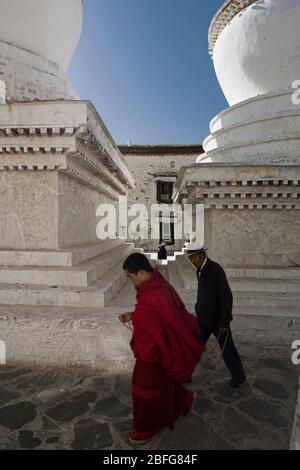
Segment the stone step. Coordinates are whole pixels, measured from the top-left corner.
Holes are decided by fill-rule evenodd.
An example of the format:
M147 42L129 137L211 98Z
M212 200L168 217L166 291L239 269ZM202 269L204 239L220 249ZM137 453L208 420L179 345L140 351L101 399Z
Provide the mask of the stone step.
M275 289L269 287L273 284L264 283L261 287L261 289L257 289L257 285L254 285L254 290L250 290L251 286L241 283L237 285L231 280L228 280L235 299L238 299L239 303L245 303L249 302L254 305L259 304L263 305L265 301L289 303L297 305L299 304L300 294L300 290L297 283L291 283L289 282L287 286L281 283ZM189 293L196 298L197 292L197 285L190 289L184 289L187 296ZM178 288L183 288L179 286Z
M186 256L177 256L176 259L176 267L181 277L184 288L187 289L196 290L197 288L197 280L195 270L191 263L189 261Z
M233 291L256 292L268 292L291 293L300 293L300 269L296 268L270 268L266 269L252 268L238 269L240 268L226 268L226 272L231 287ZM176 260L176 265L181 277L185 289L193 290L197 290L197 281L194 268L185 256L179 256Z
M146 252L144 249L140 248L136 248L136 250L142 253L151 261L163 262L161 263L164 264L169 264L167 263L176 261L177 257L184 256L186 256L186 250L184 249L181 251L175 251L173 255L169 255L167 256L167 260L158 260L158 253L152 252Z
M252 316L280 318L293 317L298 323L298 331L299 333L300 321L300 312L298 307L292 307L276 306L278 307L270 306L266 306L266 305L258 307L249 305L239 306L235 305L233 309L233 316L247 316L254 317Z
M229 283L233 291L246 292L255 292L294 293L300 293L300 280L280 279L259 279L255 278L239 279L229 279Z
M0 304L5 305L22 305L22 309L30 306L63 307L62 314L63 315L64 310L70 308L81 309L85 308L90 309L97 309L102 308L109 303L125 283L127 279L122 270L122 265L126 256L100 278L89 286L84 288L66 287L60 287L52 288L47 286L39 285L35 286L31 285L29 286L0 284Z
M88 244L63 250L35 250L31 251L25 250L0 250L0 266L16 266L23 267L27 266L34 267L67 267L76 265L96 257L124 243L118 239L114 240L101 241L96 244Z
M21 284L32 285L61 286L86 287L95 281L115 264L131 252L135 248L133 244L123 243L105 253L79 265L70 267L47 267L43 268L31 267L0 267L0 284Z
M287 308L291 307L299 310L299 316L300 314L300 293L286 293L254 292L246 292L234 291L234 305L241 307L247 306L254 307L252 306L261 307L279 307Z
M294 292L288 293L256 291L253 292L249 291L234 291L233 289L234 305L236 307L246 307L248 306L252 308L255 307L260 309L263 307L274 308L291 308L296 310L298 309L300 316L300 294ZM196 303L197 294L197 290L183 290L183 297L187 299L192 298Z
M226 273L229 279L242 279L247 278L283 280L300 280L300 268L277 268L266 268L265 269L259 268L226 268Z
M101 255L119 246L124 244L123 240L117 239L115 240L108 240L102 241L96 244L90 245L81 246L77 248L73 249L72 254L73 260L73 265L77 265L81 263Z
M102 277L96 284L100 294L102 298L102 305L105 306L116 296L119 291L124 285L128 281L122 269L123 261L127 258L125 257L122 261L115 266Z
M156 267L157 269L165 279L169 282L169 278L167 265L161 264L156 264Z
M180 275L178 271L177 266L175 262L169 262L167 266L168 274L169 281L173 287L177 290L179 290L183 289L183 283Z

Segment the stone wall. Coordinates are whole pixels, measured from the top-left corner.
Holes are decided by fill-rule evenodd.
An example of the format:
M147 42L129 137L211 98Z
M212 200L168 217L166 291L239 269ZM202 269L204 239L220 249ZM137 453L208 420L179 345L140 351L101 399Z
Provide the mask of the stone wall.
M91 243L95 243L99 242L96 232L96 228L100 218L96 216L97 207L101 204L109 203L114 205L117 203L107 196L98 192L77 180L68 176L69 175L59 174L59 193L58 216L58 222L59 232L58 236L60 248L67 248L73 246Z
M269 267L273 266L286 267L299 266L300 260L299 217L299 210L225 210L205 210L205 243L211 257L224 266L248 266Z
M23 306L20 312L12 314L10 308L3 307L6 314L0 316L0 325L1 337L6 343L7 364L39 365L64 367L75 366L112 371L132 370L133 364L133 359L129 344L131 332L120 324L117 315L110 312L109 316L103 312L99 315L99 310L91 314L85 313L84 318L77 314L75 309L67 309L63 316L59 308L50 310L40 305L38 315L34 315L33 307Z
M54 101L40 103L20 103L0 106L0 248L10 250L22 249L27 250L50 250L97 242L96 228L98 220L96 216L97 207L103 203L116 203L120 195L126 195L128 186L133 187L133 178L125 163L119 150L94 107L89 102L77 101L62 102Z
M54 249L67 248L72 246L98 242L96 231L97 222L101 219L96 217L96 211L99 204L106 203L115 204L115 201L66 174L53 171L0 172L0 249Z
M40 172L16 171L8 172L0 172L0 216L1 220L0 229L0 249L36 249L37 247L41 249L57 249L59 246L58 235L58 201L57 194L58 176L57 172Z

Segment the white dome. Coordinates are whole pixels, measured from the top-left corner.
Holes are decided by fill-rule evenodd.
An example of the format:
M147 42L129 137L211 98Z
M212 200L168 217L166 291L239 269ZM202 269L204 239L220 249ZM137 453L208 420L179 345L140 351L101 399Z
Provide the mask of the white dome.
M62 69L66 70L68 66L81 34L83 12L82 11L82 0L0 0L0 40L29 51L41 57L59 64Z
M240 6L234 17L226 22L226 8L230 9L230 3L241 5L237 0L233 0L225 5L214 21L210 31L214 28L215 35L214 39L213 58L217 77L230 106L258 95L293 89L292 82L300 78L300 62L299 58L300 44L300 0L277 0L249 1L250 5L244 9ZM224 28L224 20L227 24Z

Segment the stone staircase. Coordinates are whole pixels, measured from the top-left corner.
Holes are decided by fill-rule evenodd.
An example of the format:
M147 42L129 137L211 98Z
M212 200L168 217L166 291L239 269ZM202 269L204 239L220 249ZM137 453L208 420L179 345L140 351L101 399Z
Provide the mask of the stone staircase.
M233 293L234 301L233 313L234 317L233 328L241 335L246 337L252 336L252 340L273 343L291 345L292 341L299 338L300 330L300 268L267 268L263 269L257 268L231 268L225 269ZM172 278L175 284L179 281L179 290L188 307L193 311L196 298L197 282L194 269L185 256L176 256L176 275L173 268Z
M123 286L130 287L122 269L123 262L134 249L134 244L128 243L118 240L112 240L90 245L75 247L69 250L47 251L10 251L0 250L0 340L5 342L7 363L62 366L72 365L112 370L127 369L131 363L128 334L118 320L118 315L127 308L125 298L119 307L111 302Z
M240 306L250 306L248 305L266 306L266 298L270 307L290 307L296 309L300 307L300 268L271 268L267 269L253 268L227 268L225 270L232 290L236 300L235 305ZM197 290L197 282L194 269L185 256L181 256L176 258L176 264L185 289L188 290Z
M226 273L233 293L234 301L233 313L235 318L235 323L241 327L249 328L249 333L259 330L268 330L274 341L279 340L284 341L284 334L289 345L295 335L300 332L300 269L296 268L279 269L273 268L268 269L250 268L227 268ZM197 282L194 268L183 254L177 254L176 261L168 261L167 266L160 264L160 271L167 278L180 294L190 311L194 311L197 294Z
M133 244L120 242L118 239L89 246L82 246L69 251L43 252L11 252L0 251L0 305L27 305L61 306L79 308L102 308L108 303L123 285L126 279L122 271L122 261L135 249Z

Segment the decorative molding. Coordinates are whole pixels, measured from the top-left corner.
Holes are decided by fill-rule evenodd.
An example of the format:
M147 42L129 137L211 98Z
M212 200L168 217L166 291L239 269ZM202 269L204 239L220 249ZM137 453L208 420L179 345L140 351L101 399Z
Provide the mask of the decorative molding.
M124 158L105 125L94 107L89 103L88 110L86 128L88 135L91 139L91 144L97 152L98 151L105 159L105 163L111 170L115 171L122 182L130 188L134 188L134 179L129 169L128 168Z
M219 203L209 204L205 203L205 209L233 209L238 210L236 209L242 210L240 209L246 210L244 209L253 210L282 210L284 209L289 210L296 209L300 210L300 206L296 206L295 204L260 204L262 203L254 204L249 203L247 204L240 204L242 203L233 204L223 203L225 204Z
M102 164L101 158L98 153L94 154L88 147L86 147L80 143L77 143L77 152L68 152L67 156L69 160L75 160L79 162L81 166L88 168L90 172L98 175L109 185L113 187L118 193L125 195L127 194L126 186L117 178L116 174L109 170L103 162Z
M219 36L224 29L233 18L243 10L258 0L229 0L220 8L214 17L211 23L209 30L209 49L211 56L213 53L214 47Z
M12 155L8 154L4 155L0 155L0 171L58 171L66 168L65 162L65 158L61 155L55 154L46 156L48 157L45 160L45 155L37 152L34 156L27 154Z
M0 127L0 154L34 154L38 153L51 154L63 154L73 146L74 148L74 140L69 139L74 136L76 130L74 128L64 127L24 127L20 128L14 127Z
M257 187L265 187L274 185L275 186L288 186L292 187L295 186L300 187L300 180L286 180L280 179L276 180L272 179L244 179L242 180L212 180L206 181L188 180L187 186L206 187L252 187L250 186Z
M300 167L289 165L242 165L201 164L187 167L181 171L178 179L175 200L179 202L186 198L190 202L203 203L206 209L241 209L260 210L264 209L275 210L279 209L286 210L296 209L300 211Z
M296 180L260 180L254 179L252 180L212 181L191 181L186 184L187 191L192 190L196 200L200 202L204 203L206 209L259 209L300 209L300 181Z
M98 192L106 195L113 200L118 201L119 194L120 193L116 191L100 177L92 173L88 170L83 167L80 163L74 160L68 159L67 161L67 165L66 169L60 171L76 179L85 185Z
M78 164L82 165L84 172L87 168L94 179L96 174L99 181L101 180L112 189L113 193L126 194L128 187L133 187L134 179L124 160L118 147L109 133L100 117L91 103L83 101L55 102L50 101L38 103L16 103L8 105L2 105L0 109L0 171L31 170L47 171L49 170L68 171L67 160L76 159ZM102 185L94 185L100 190ZM22 125L23 121L26 125Z
M113 151L113 146L107 142L108 138L103 130L103 145L98 140L90 129L85 124L75 127L26 126L18 127L10 126L0 127L0 171L61 171L66 173L99 192L107 194L111 198L117 201L119 194L126 195L129 183L122 169L108 151ZM127 167L124 165L128 173Z

